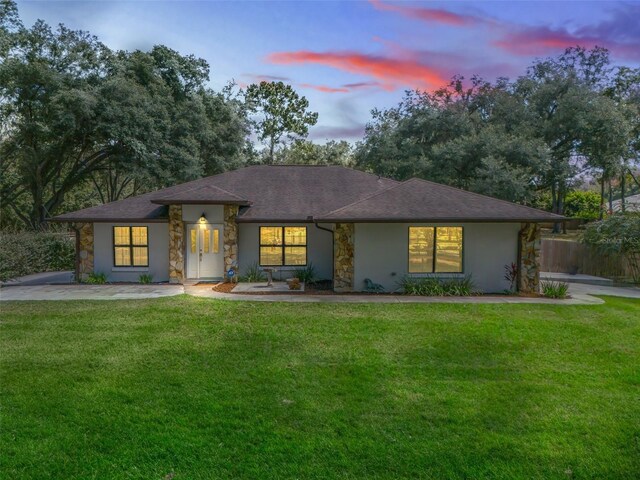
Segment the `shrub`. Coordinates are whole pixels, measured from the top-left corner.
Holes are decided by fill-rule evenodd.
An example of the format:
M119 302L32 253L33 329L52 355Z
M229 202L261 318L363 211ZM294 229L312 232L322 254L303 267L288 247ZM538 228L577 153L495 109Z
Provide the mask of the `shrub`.
M615 255L620 256L628 261L634 282L640 283L640 214L636 213L619 213L610 216L600 221L589 224L585 230L582 237L582 241L591 246L599 253L603 255Z
M578 218L590 221L595 220L599 217L600 207L600 196L598 193L591 191L585 191L576 190L569 192L566 196L564 206L564 214L569 217Z
M461 279L459 278L443 279L432 277L422 277L420 278L405 276L400 283L403 293L407 295L434 296L469 296L479 293L475 290L471 276L467 276Z
M50 271L73 270L75 263L75 247L73 238L66 233L56 232L46 232L25 231L21 232L1 232L0 237L0 280L3 281L30 274Z
M304 268L296 269L293 273L294 277L298 278L302 282L307 283L311 283L316 279L316 275L315 268L311 262Z
M92 284L104 284L107 282L107 278L105 273L97 272L90 272L85 280L85 283Z
M144 284L151 284L153 280L153 276L150 274L141 274L139 277L139 283Z
M239 276L238 280L242 282L246 282L253 283L265 281L266 279L264 272L260 268L257 262L255 262L249 266L243 275Z
M541 289L542 293L545 297L559 299L567 298L568 290L568 284L563 282L543 281L541 284Z

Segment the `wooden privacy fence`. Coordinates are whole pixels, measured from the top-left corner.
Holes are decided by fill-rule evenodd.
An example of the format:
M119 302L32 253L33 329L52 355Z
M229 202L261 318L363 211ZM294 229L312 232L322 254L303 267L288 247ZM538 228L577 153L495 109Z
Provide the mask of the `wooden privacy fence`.
M613 278L632 278L631 267L628 260L621 256L605 256L596 252L587 245L574 241L543 239L541 243L541 271L550 272L578 273Z

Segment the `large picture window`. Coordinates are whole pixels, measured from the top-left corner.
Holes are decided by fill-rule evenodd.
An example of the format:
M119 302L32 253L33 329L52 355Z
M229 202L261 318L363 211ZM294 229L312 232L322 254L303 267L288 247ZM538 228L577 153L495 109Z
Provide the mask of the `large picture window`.
M303 266L307 264L307 231L306 227L260 227L260 266Z
M461 273L463 269L462 265L463 255L463 227L409 227L409 273Z
M147 227L137 226L113 226L114 250L114 266L119 267L124 267L137 266L144 267L148 266L148 231Z

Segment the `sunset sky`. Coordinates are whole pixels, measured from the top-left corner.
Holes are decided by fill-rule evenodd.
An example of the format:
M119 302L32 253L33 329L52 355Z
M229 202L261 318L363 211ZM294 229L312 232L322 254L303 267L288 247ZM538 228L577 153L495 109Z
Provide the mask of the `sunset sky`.
M192 53L206 59L211 67L211 86L217 89L233 78L240 86L264 79L281 80L291 84L310 100L311 109L319 112L318 125L312 129L310 137L316 140L337 139L355 140L361 137L371 109L392 106L400 100L406 88L433 89L445 83L453 74L480 75L489 80L502 76L514 77L522 73L534 58L559 54L568 46L603 46L610 49L615 62L637 66L640 62L640 2L395 2L374 0L370 1L226 2L87 1L83 2L49 1L18 1L19 11L24 23L30 26L39 17L51 24L64 23L70 28L88 30L113 49L148 49L155 44L164 44L185 54Z

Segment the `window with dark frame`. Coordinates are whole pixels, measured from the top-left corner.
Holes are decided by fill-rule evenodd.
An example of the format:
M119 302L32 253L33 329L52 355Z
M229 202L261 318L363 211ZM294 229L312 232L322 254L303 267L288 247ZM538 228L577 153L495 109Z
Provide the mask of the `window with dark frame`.
M259 236L259 257L261 266L305 266L307 263L307 227L268 227L260 227Z
M409 273L463 273L463 227L409 227Z
M148 251L148 228L145 226L113 226L113 233L114 257L114 267L147 267L149 258Z

